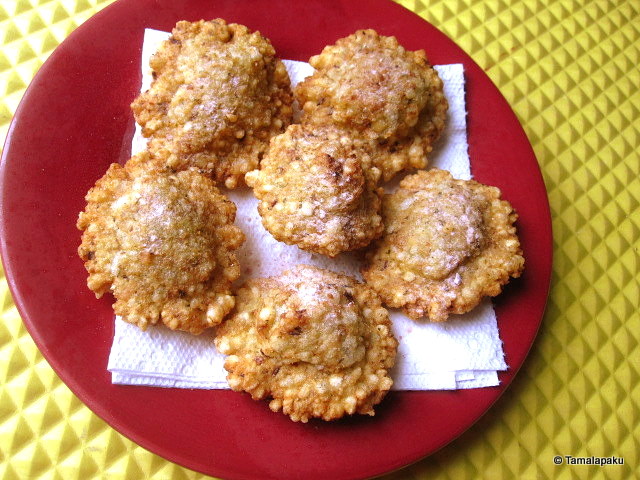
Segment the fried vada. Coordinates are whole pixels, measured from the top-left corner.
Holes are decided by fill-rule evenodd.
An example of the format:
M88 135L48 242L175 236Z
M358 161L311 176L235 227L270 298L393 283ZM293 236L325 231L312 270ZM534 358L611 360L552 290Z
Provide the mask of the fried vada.
M396 193L384 196L382 209L386 232L371 248L361 272L367 284L378 292L387 306L401 309L414 320L425 316L432 321L438 322L447 320L450 314L460 314L470 311L486 296L497 296L511 277L519 277L524 267L524 260L514 224L518 216L509 203L501 199L500 189L469 180L455 180L448 171L435 169L428 171L421 171L402 180Z
M115 298L114 311L128 321L144 329L159 322L173 329L183 330L196 334L218 323L235 306L230 284L241 275L235 252L244 241L244 234L234 224L236 206L220 193L211 180L193 170L162 174L143 168L151 159L147 151L135 157L123 167L115 163L88 193L86 209L80 213L77 226L83 233L79 253L89 274L88 285L98 298L111 290Z
M241 184L245 173L256 168L273 135L281 133L292 120L292 96L289 78L283 63L275 57L275 51L268 39L242 25L228 24L220 18L212 21L178 22L168 40L164 41L150 61L154 79L149 89L134 100L131 107L144 136L149 138L148 147L159 166L176 171L194 167L213 178L217 184L233 189Z
M237 305L231 316L218 328L215 342L219 351L227 356L224 367L228 372L227 379L232 390L248 392L255 400L270 399L269 406L273 411L281 411L295 421L307 422L311 417L332 420L355 413L374 415L373 407L381 401L393 384L388 372L395 362L397 343L392 333L389 317L378 296L372 289L350 277L309 266L301 265L276 277L249 280L238 292Z
M433 145L444 129L448 104L443 92L443 83L428 61L424 51L407 51L398 42L396 38L379 35L373 30L360 30L355 33L339 40L308 61L317 71L296 86L294 93L303 110L302 123L317 124L332 123L351 132L352 136L369 145L374 163L381 170L384 181L389 180L399 171L411 168L424 168Z
M366 150L359 148L345 132L328 124L321 128L310 128L296 124L288 127L285 133L272 139L270 148L259 169L248 173L245 182L254 189L255 196L260 200L258 208L264 226L276 239L303 249L333 257L342 252L357 249L367 245L382 233L383 227L380 211L382 189L377 186L381 171L371 165L371 160Z

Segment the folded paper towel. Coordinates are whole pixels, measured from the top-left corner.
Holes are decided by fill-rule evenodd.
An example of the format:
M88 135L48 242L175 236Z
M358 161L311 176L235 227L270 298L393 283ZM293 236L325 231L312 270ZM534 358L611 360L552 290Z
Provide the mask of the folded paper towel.
M507 369L493 307L488 299L472 311L441 324L413 321L398 311L391 311L394 333L399 341L397 361L391 373L395 390L419 390L473 388L499 385L497 371ZM215 350L212 331L196 336L158 326L145 331L116 318L114 339L108 364L113 383L186 388L228 388L223 367L224 357ZM356 255L344 254L334 259L310 253L277 241L264 229L257 211L257 201L249 189L240 189L226 192L238 207L236 224L246 233L247 240L237 255L243 268L241 282L249 278L275 275L298 264L309 264L360 277ZM462 64L435 66L443 80L450 107L447 127L430 160L431 165L448 170L457 178L471 179L467 149L464 77ZM148 61L160 42L169 36L166 32L146 30L142 56L143 90L147 90L151 78ZM314 71L307 63L284 60L293 85ZM132 144L132 154L143 150L147 144L137 128Z

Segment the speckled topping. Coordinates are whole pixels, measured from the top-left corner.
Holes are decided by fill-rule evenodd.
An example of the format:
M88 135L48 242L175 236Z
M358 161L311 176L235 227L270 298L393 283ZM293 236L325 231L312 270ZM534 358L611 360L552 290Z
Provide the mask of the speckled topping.
M132 104L132 109L145 137L150 137L149 148L161 165L177 171L193 166L228 188L235 188L248 170L255 169L268 146L270 137L283 131L292 119L292 97L289 78L283 63L275 57L275 52L269 41L257 32L251 32L244 26L218 20L193 22L181 21L177 23L170 38L163 43L150 62L154 79L149 90L141 94Z
M258 209L265 227L276 239L301 248L333 257L342 252L356 249L367 245L381 234L383 229L380 208L381 189L376 186L380 175L379 169L372 167L369 154L355 143L345 132L330 125L319 128L309 128L299 125L291 125L284 134L273 138L267 155L262 162L260 170L249 172L245 180L260 201Z
M296 87L295 94L304 111L302 122L316 124L329 122L353 131L352 135L370 143L375 153L373 157L374 164L379 167L385 180L389 179L399 171L408 168L425 168L426 158L436 140L444 129L448 104L443 93L443 85L437 73L428 62L424 51L407 52L394 38L379 35L373 30L361 30L337 41L335 45L327 46L320 55L312 57L309 62L317 71Z
M84 231L78 252L89 272L88 285L99 297L111 290L116 298L114 312L142 328L161 322L171 328L197 333L219 322L234 307L234 298L231 294L231 283L239 277L240 269L234 252L244 241L244 234L234 224L235 206L217 191L211 180L192 170L171 174L151 173L139 166L151 160L146 152L137 156L124 167L114 164L87 194L87 207L79 216L77 227Z
M235 312L217 329L216 347L227 356L225 364L231 389L248 392L255 399L270 398L270 408L274 411L281 410L295 421L306 422L313 417L331 420L355 413L374 415L373 406L380 402L392 385L388 372L395 362L397 342L393 336L388 313L373 290L350 277L309 266L300 266L277 277L251 280L239 290Z
M451 313L465 313L477 305L484 296L496 296L510 277L519 277L524 267L524 261L514 225L517 216L509 203L500 199L500 192L497 188L483 185L474 181L455 180L447 171L434 169L429 171L421 171L404 179L396 193L383 197L384 235L367 254L367 264L361 269L365 281L379 293L388 307L401 307L406 314L415 319L426 316L433 321L445 321Z

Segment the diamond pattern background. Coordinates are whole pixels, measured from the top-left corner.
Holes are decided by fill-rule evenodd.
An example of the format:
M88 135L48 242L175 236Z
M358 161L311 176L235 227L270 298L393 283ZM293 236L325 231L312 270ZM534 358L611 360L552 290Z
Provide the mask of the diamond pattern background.
M419 14L451 37L483 67L511 104L529 136L541 166L549 194L553 218L555 256L551 294L542 328L527 361L507 392L479 422L456 441L425 460L385 477L389 479L466 478L574 479L593 478L630 479L640 475L640 268L640 157L640 3L635 0L620 1L534 0L434 0L428 1L400 0L401 4ZM61 479L111 478L198 479L206 477L170 463L121 436L86 408L57 377L27 335L3 279L0 284L0 479L42 478ZM113 0L3 0L0 4L0 139L5 137L11 117L25 89L42 62L74 28ZM623 456L626 465L605 467L553 465L554 454L581 456Z

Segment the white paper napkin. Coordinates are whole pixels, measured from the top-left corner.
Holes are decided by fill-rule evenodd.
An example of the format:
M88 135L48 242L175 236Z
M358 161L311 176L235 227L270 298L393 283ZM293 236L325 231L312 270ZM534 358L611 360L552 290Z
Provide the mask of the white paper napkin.
M499 385L497 371L507 369L491 301L486 300L473 311L440 324L413 321L398 311L391 311L394 333L399 341L398 357L392 373L395 390L419 390L473 388ZM145 332L116 318L114 339L108 364L113 383L186 388L228 388L223 367L224 358L213 346L213 330L198 336L170 330L161 326L151 327ZM226 191L238 208L236 223L246 234L247 240L239 252L239 261L243 268L241 282L248 278L275 275L300 263L313 265L352 275L359 279L358 264L354 255L344 254L335 259L309 253L277 241L263 227L257 211L257 201L249 189ZM431 165L449 170L456 178L471 179L467 147L464 78L462 64L436 66L445 86L445 93L450 105L447 128L430 159ZM168 33L146 29L142 60L143 81L141 91L148 88L151 76L147 61ZM294 84L314 71L306 62L284 61ZM137 129L132 144L133 154L145 148L146 141Z

